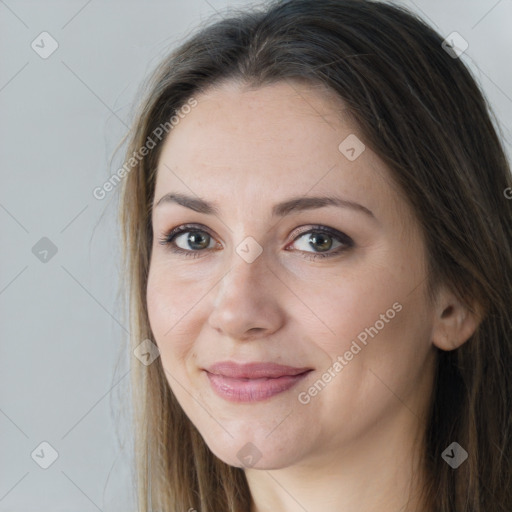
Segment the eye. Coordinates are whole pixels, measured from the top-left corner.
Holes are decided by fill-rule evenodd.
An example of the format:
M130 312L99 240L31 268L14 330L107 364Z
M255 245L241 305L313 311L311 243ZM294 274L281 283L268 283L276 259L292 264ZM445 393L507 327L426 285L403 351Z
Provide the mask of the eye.
M173 229L162 238L158 240L160 244L169 246L170 251L190 257L197 258L202 250L207 249L211 250L216 245L212 236L198 225L183 225Z
M159 239L159 244L168 246L171 251L175 253L194 258L199 257L201 252L213 250L222 247L212 236L204 226L195 224L189 224L176 227ZM306 231L303 230L294 240L293 244L302 239L305 239L298 251L308 253L311 248L318 252L310 253L303 256L308 259L313 259L331 257L335 256L353 247L354 243L352 239L344 233L325 226L318 225L313 227Z
M325 226L318 225L301 234L295 238L294 242L297 246L297 241L304 240L299 243L299 250L307 252L312 248L317 252L303 256L308 259L313 259L331 257L335 256L353 247L354 243L352 239L344 233ZM334 246L335 250L331 250ZM338 245L334 245L336 242Z

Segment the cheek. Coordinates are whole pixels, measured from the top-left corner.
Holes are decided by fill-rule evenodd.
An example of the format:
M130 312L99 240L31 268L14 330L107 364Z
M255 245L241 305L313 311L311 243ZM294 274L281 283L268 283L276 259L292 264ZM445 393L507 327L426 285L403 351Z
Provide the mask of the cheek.
M420 412L420 406L415 402L422 399L409 393L421 392L424 388L424 375L428 369L425 364L430 353L428 317L422 308L421 295L416 292L407 294L400 286L393 287L389 286L372 287L372 295L366 295L361 288L347 289L332 299L337 301L336 307L323 310L330 315L324 319L336 333L322 338L319 346L331 358L321 370L332 373L335 377L319 376L324 382L330 381L316 399L312 398L312 407L318 417L325 416L330 434L338 436L340 422L353 427L354 432L363 428L402 404L397 397L401 397L411 410Z
M424 353L428 346L428 320L425 302L423 296L424 287L421 283L419 268L406 267L398 264L399 259L395 257L396 265L387 260L384 264L367 266L340 279L332 281L327 293L315 294L316 300L309 303L329 330L323 338L323 349L330 354L333 359L351 349L355 340L362 349L356 358L361 361L376 355L388 357L398 352L415 358L414 351L419 349L419 353ZM357 352L357 345L353 350Z
M313 309L329 329L326 339L332 339L333 344L348 342L353 339L366 328L374 325L386 311L391 310L389 316L395 316L396 311L392 309L394 303L401 301L403 294L400 286L392 272L387 269L373 269L365 268L363 271L346 275L341 279L330 281L330 286L319 293L310 296L309 303ZM313 297L317 297L313 303Z
M149 273L146 297L150 327L162 357L163 365L174 365L177 361L182 360L191 349L192 341L194 337L191 331L192 327L189 323L192 316L186 315L192 306L187 306L188 302L185 288L180 287L178 291L174 283L163 273L158 271L158 267L151 267Z

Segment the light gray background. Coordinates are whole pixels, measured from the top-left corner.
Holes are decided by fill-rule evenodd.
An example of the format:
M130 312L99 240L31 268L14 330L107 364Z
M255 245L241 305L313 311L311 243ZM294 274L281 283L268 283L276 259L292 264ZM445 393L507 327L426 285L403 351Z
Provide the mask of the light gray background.
M0 511L68 511L81 512L135 510L131 488L128 412L123 413L118 401L128 396L129 380L126 341L127 328L117 296L118 241L115 223L116 193L111 193L103 202L94 198L91 192L122 165L122 155L109 161L131 118L133 103L142 80L172 45L176 45L210 15L229 6L250 5L249 1L202 0L134 1L0 1L0 144L1 164L0 215L2 254L0 273L1 342L0 351ZM401 3L421 13L444 37L456 30L470 43L463 59L475 73L499 119L510 156L512 137L512 78L511 74L512 24L512 0L477 0L408 0ZM60 46L48 59L42 59L30 46L42 31L48 31ZM39 467L30 454L45 440L58 452L58 459L46 470ZM59 251L45 262L38 260L31 249L42 237L48 237Z

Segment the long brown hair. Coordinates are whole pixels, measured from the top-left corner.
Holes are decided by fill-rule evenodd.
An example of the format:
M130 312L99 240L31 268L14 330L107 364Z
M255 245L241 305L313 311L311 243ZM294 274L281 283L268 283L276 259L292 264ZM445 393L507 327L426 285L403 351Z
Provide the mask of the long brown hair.
M410 204L425 235L429 265L429 289L433 293L439 283L447 284L468 308L478 307L484 314L475 334L457 350L439 351L424 449L427 479L423 492L425 504L435 512L510 512L512 508L512 248L512 201L506 198L512 179L492 111L465 65L442 45L443 38L414 14L396 5L362 0L277 0L263 7L237 12L203 27L162 61L146 83L146 90L129 137L127 160L147 144L150 136L157 143L143 158L132 161L123 176L119 215L124 253L122 282L128 283L132 351L146 338L154 341L148 320L146 289L152 242L151 209L158 158L164 137L155 140L155 130L174 117L187 102L212 86L231 79L255 88L285 80L301 80L328 87L340 96L358 124L365 142L389 167L401 193ZM229 466L213 455L170 391L160 357L148 367L133 357L132 376L139 502L138 511L249 512L251 499L243 469ZM468 460L454 471L440 455L455 440L468 451Z

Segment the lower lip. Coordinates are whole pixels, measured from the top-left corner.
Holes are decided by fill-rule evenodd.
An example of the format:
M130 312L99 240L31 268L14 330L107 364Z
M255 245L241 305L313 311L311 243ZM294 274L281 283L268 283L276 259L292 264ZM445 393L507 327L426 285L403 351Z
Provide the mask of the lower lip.
M265 400L288 390L294 386L311 372L308 371L301 374L293 376L284 376L276 378L245 379L231 378L206 372L213 390L221 397L232 402L252 402Z

